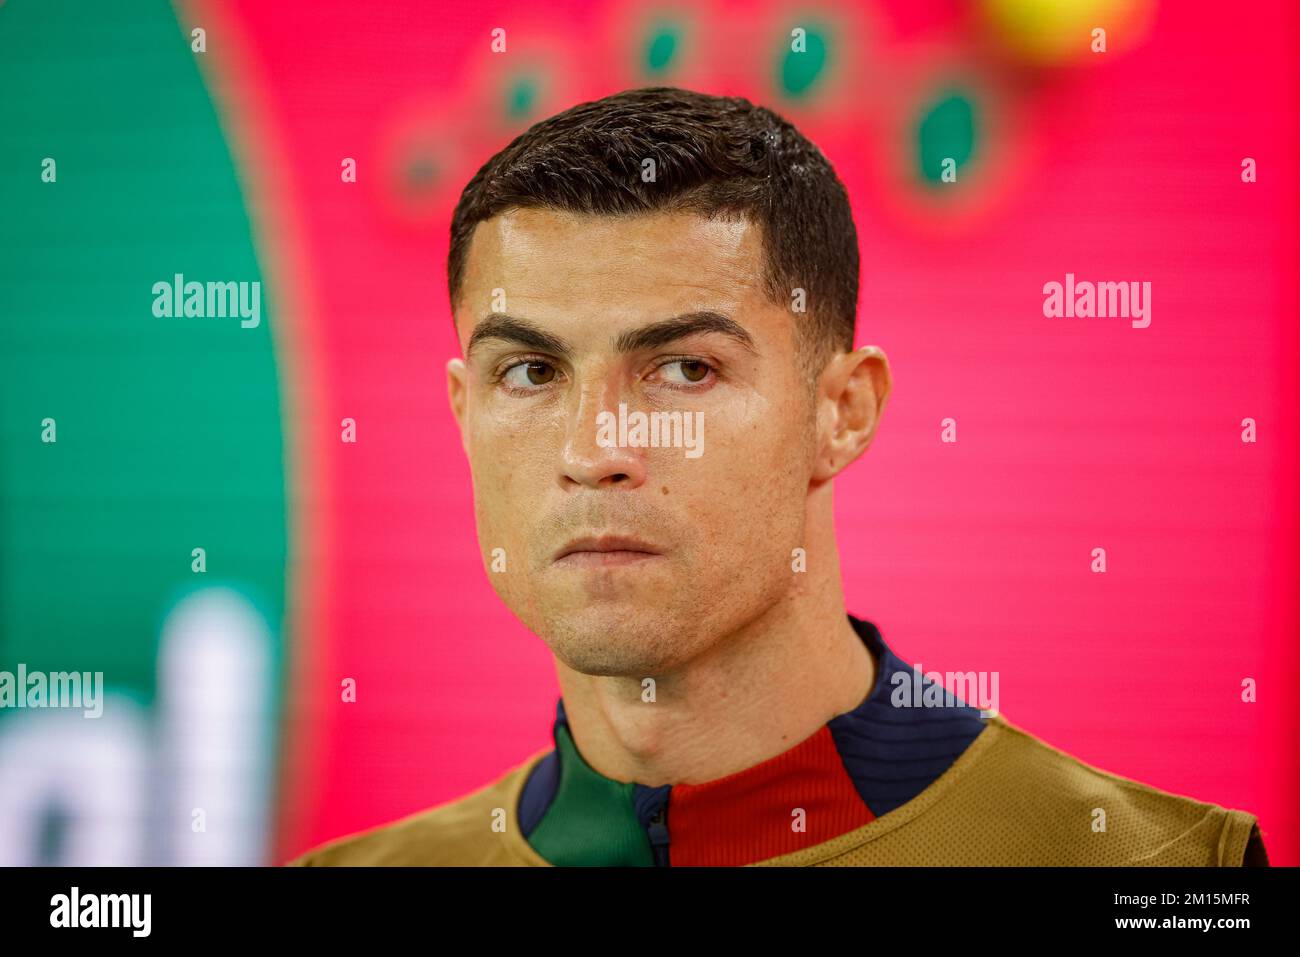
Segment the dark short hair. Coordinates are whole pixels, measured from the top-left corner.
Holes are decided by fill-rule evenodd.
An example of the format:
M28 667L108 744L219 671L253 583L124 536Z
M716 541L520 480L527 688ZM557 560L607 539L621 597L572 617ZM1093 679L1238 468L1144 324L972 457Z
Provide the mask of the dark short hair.
M806 304L800 328L801 353L818 368L834 351L853 349L859 278L859 249L846 189L821 151L784 118L743 98L713 96L673 87L652 87L629 90L575 106L536 123L487 161L467 184L453 213L447 268L452 311L458 306L470 242L476 225L513 208L544 208L588 214L616 215L655 211L693 211L709 217L740 214L761 227L765 258L764 290L771 301L791 308L795 288L805 290ZM655 160L655 182L642 181L644 160Z

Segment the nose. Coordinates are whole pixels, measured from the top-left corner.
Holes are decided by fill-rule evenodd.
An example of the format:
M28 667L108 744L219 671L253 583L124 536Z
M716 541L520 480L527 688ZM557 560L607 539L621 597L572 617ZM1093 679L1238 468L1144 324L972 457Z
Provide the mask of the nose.
M598 381L585 384L575 392L569 414L561 460L561 481L568 488L586 487L591 489L616 488L632 490L644 484L647 472L643 449L618 445L619 403L628 401L622 394L618 380L611 376ZM602 443L602 439L612 438L614 444Z

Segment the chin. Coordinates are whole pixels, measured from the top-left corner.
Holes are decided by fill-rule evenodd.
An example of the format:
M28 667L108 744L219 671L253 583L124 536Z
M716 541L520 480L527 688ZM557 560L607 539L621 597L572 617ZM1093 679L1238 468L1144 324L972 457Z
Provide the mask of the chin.
M606 676L651 677L681 662L688 651L683 645L690 640L652 604L619 604L610 607L590 605L559 615L548 615L546 623L537 631L558 659L571 669L585 674Z

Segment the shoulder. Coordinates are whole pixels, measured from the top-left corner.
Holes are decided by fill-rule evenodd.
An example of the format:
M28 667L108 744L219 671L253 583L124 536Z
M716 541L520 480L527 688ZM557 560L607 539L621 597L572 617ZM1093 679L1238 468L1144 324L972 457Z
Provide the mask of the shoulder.
M287 862L287 866L474 866L544 863L531 849L518 830L515 818L517 799L529 771L547 752L538 752L483 787L460 798L375 827L328 841ZM504 821L504 827L494 827L494 821Z
M1051 745L998 715L989 722L994 738L967 782L988 791L988 796L1003 804L1022 832L1040 839L1058 859L1047 863L1090 865L1236 866L1266 862L1257 820L1253 814L1163 790L1095 767Z
M810 848L763 863L826 866L1232 866L1268 864L1255 815L1162 790L1097 768L1049 744L998 715L988 719L985 728L943 774L915 798L853 832Z

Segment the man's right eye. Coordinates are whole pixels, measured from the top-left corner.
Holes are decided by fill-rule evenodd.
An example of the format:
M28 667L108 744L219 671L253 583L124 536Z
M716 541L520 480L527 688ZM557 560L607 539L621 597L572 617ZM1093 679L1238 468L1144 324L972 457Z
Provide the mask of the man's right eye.
M548 363L535 360L530 360L515 364L506 369L501 378L506 385L512 388L524 390L546 385L553 381L556 371L554 367Z

